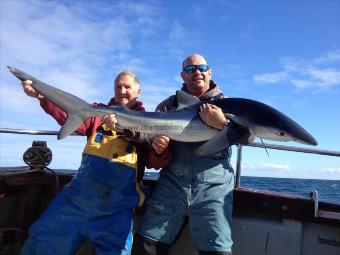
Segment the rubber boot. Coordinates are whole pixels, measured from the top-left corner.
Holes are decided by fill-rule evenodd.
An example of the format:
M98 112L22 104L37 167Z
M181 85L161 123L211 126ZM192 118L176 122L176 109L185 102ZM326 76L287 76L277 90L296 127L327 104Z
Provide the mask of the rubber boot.
M199 251L199 255L232 255L232 253L231 252L219 251Z
M134 237L131 255L164 255L168 254L168 251L170 247L170 245L155 241L144 237L138 234L135 234Z

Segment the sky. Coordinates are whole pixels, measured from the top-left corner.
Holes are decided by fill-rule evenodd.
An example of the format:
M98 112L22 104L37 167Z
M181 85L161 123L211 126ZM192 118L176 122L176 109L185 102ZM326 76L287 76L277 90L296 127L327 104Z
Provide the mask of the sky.
M92 1L88 0L64 1L0 0L0 128L49 130L60 130L58 124L40 108L38 101L25 95L19 81L7 70L6 65L18 68L51 85L76 95L86 101L107 103L113 95L113 82L116 75L123 70L131 70L137 74L142 84L142 94L140 98L148 111L153 111L158 104L181 87L181 65L184 58L193 53L199 53L207 58L212 69L213 80L219 85L227 96L255 99L272 106L292 118L316 138L318 145L313 147L292 142L263 141L269 143L327 150L340 151L340 15L340 1L225 1L221 0L191 1ZM242 162L242 175L253 176L325 179L340 180L340 158L282 151L268 150L268 155L264 149L244 147ZM54 136L40 136L0 134L0 166L23 166L22 155L34 140L45 140L54 153L50 167L57 169L77 169L80 163L82 150L86 141L86 137L68 137L60 141ZM233 166L236 161L236 148L233 148Z

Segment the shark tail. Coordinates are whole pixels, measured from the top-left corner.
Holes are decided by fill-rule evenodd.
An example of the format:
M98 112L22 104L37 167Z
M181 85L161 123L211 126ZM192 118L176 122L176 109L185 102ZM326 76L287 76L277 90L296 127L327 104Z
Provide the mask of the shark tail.
M69 93L56 88L47 84L24 72L16 68L8 66L10 72L20 80L22 81L27 80L32 80L32 87L38 92L44 96L50 101L67 113L67 118L58 135L58 139L62 139L74 132L80 125L92 116L96 116L100 117L106 114L105 112L98 110L94 110L94 107L83 100Z

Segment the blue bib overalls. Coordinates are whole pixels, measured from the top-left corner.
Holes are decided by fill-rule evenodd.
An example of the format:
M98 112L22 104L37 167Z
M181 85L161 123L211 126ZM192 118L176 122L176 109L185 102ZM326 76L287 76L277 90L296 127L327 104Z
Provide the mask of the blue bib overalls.
M173 158L170 164L161 171L159 180L156 189L147 203L147 209L141 226L138 231L141 236L166 244L171 244L175 239L183 223L185 216L188 216L190 233L199 250L206 251L231 251L232 244L230 223L232 215L232 195L234 187L234 175L233 170L229 162L231 150L227 149L215 154L203 157L197 157L191 152L199 145L196 143L184 143L172 141L171 148L173 154Z
M137 155L135 147L127 141L118 137L116 132L102 128L90 138L84 150L81 165L72 182L64 187L58 194L38 220L31 227L28 238L21 251L21 255L74 255L87 238L91 241L96 251L96 255L130 254L132 238L131 232L132 228L133 208L143 203L144 195L135 179L137 168Z

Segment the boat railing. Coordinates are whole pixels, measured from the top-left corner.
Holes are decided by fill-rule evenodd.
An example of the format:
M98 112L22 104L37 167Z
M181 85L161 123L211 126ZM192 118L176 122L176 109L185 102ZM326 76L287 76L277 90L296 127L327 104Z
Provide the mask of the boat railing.
M241 167L242 157L242 150L244 146L255 147L260 148L271 149L287 151L298 152L310 154L314 154L323 155L329 156L340 157L340 151L324 150L320 149L306 148L293 146L289 146L264 143L252 142L246 145L238 145L237 153L236 174L235 188L239 188L240 186Z
M244 146L261 148L288 151L305 153L331 156L340 157L340 151L325 150L319 149L306 148L293 146L289 146L273 144L253 142L245 145L238 145L237 151L236 168L236 175L235 188L239 188L240 186L241 169L242 157L242 150ZM32 129L20 129L4 128L0 128L0 133L17 134L40 135L58 135L59 131L34 130ZM74 133L70 135L78 135Z
M51 131L43 130L25 129L20 129L4 128L0 128L0 133L16 134L20 134L37 135L58 135L59 131ZM78 134L74 133L70 134L73 135L79 136Z

